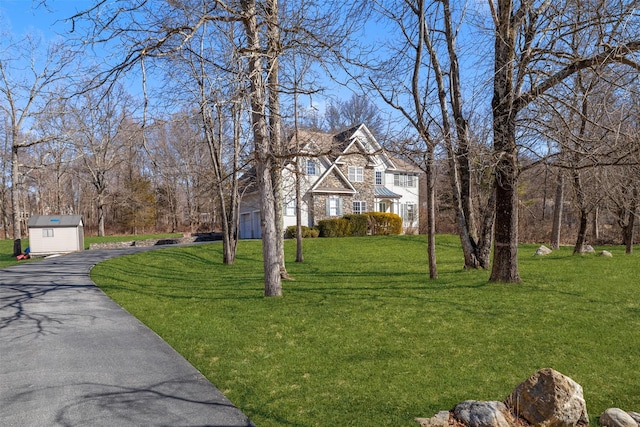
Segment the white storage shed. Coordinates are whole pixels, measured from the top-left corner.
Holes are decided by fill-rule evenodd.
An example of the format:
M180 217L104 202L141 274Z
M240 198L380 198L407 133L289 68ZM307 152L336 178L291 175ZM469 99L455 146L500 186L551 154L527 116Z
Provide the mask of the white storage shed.
M45 215L32 215L28 221L30 254L35 256L42 255L62 254L76 251L80 251L84 249L84 237L82 217L79 215L61 215L57 216Z

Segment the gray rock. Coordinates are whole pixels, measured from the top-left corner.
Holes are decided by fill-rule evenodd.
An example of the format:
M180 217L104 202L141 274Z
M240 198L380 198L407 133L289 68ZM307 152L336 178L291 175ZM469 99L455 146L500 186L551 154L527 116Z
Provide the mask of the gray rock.
M459 403L453 410L454 416L460 421L470 427L510 427L514 424L513 419L508 409L504 403L493 401L481 401L470 400Z
M582 253L595 253L595 249L590 245L583 245L581 252Z
M505 399L505 404L515 413L537 427L564 427L587 426L589 422L582 387L570 378L550 368L546 368L539 371L517 386L515 390Z
M439 411L434 417L428 418L415 418L415 421L419 423L421 427L448 427L449 425L450 411Z
M536 250L534 256L544 256L552 253L552 250L549 248L543 245Z
M602 414L599 419L599 424L604 427L638 427L638 423L626 412L621 409L617 408L610 408L605 410Z
M640 413L635 412L632 411L627 413L640 425Z
M604 250L598 253L599 256L608 257L613 257L612 253L608 251Z

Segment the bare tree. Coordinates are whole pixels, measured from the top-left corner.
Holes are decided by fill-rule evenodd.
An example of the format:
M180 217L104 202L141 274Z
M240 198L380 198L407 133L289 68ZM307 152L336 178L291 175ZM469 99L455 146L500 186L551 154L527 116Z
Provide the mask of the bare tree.
M428 255L430 278L437 278L438 274L437 270L435 240L435 152L438 136L431 128L434 121L430 111L433 97L438 91L435 84L428 78L432 68L423 64L429 64L430 47L432 47L427 20L426 0L411 1L407 0L399 4L379 5L382 14L399 27L399 32L404 38L401 44L394 42L398 47L391 58L381 65L377 76L370 78L370 82L386 103L401 113L410 125L412 130L417 134L417 138L407 138L401 150L406 152L424 152L418 165L425 171L427 187L427 203ZM410 81L408 85L397 82ZM415 159L415 156L407 156Z
M127 122L131 117L128 107L130 101L122 86L115 86L111 89L99 91L95 90L86 92L75 99L74 103L69 112L75 127L73 139L77 152L89 181L94 188L97 213L98 236L105 236L105 218L109 192L109 176L126 158L126 150L130 145L135 143L135 135L126 132Z
M37 116L47 110L49 104L59 97L58 91L60 81L69 77L66 71L73 57L61 44L52 44L44 49L40 48L41 41L28 34L23 40L15 41L3 36L4 41L0 59L0 95L2 99L0 108L7 118L7 135L11 149L11 190L14 250L14 257L21 253L21 238L22 234L21 223L25 217L20 210L20 188L21 178L19 154L21 150L53 139L55 136L47 134L40 134L31 128L37 121Z
M491 281L506 282L520 282L518 266L518 177L519 173L517 135L517 121L520 113L532 103L551 91L558 85L579 70L612 63L623 63L636 68L633 55L640 47L637 19L636 2L622 0L610 3L593 2L576 0L567 2L535 2L508 0L489 0L494 29L494 67L492 108L493 116L494 154L496 161L496 211L495 242ZM567 37L583 37L587 41L577 56Z
M335 133L354 126L364 123L370 130L377 139L383 138L386 129L385 122L380 111L370 98L363 94L353 93L349 99L343 100L331 100L326 106L324 115L327 131Z

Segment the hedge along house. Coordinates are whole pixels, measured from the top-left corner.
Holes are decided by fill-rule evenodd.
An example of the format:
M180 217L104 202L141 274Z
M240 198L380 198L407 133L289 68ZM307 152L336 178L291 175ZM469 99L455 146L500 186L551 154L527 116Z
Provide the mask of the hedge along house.
M296 179L300 182L302 225L311 227L317 225L320 220L342 217L347 214L359 214L367 212L383 212L399 214L402 218L404 231L418 231L419 183L419 169L393 156L382 147L364 124L360 124L335 135L319 132L301 131L289 141L292 152L298 154L285 164L283 171L283 206L284 227L296 225ZM240 238L260 238L260 210L258 194L249 186L242 199L240 210Z
M84 250L84 237L82 217L79 215L62 215L58 216L32 215L28 221L30 254L36 256L43 255L62 254L71 252Z

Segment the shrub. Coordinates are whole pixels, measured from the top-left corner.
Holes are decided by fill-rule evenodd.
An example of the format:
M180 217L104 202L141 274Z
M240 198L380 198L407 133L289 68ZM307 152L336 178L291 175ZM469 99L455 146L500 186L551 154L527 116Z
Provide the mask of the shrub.
M319 236L322 237L342 237L349 236L351 231L350 228L351 225L349 221L343 218L333 219L322 220L318 222Z
M350 222L350 236L367 236L369 229L369 220L367 214L350 214L342 217Z
M391 213L375 212L369 212L367 215L369 219L369 227L372 235L383 235L402 234L402 219L399 215Z
M302 238L315 238L319 236L319 230L315 228L304 226L302 226ZM286 228L285 235L285 239L292 239L296 238L297 227L295 226L290 226Z

